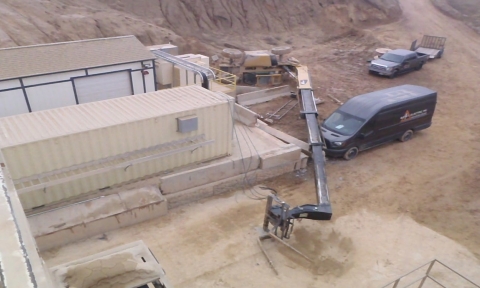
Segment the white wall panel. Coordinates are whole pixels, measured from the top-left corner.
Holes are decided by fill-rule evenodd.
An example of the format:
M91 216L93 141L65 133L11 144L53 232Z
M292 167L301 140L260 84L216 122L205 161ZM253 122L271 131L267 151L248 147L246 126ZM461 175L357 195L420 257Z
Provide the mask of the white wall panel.
M152 69L148 69L149 74L147 75L145 75L146 91L147 92L151 92L155 91L155 83L154 70Z
M73 105L76 105L75 97L72 84L71 82L65 82L61 83L53 84L31 87L32 88L26 88L27 95L30 105L32 112L56 108Z
M79 103L80 104L104 100L132 95L132 85L130 77L130 71L122 71L113 73L89 76L87 77L78 78L74 80L77 98ZM141 82L142 86L143 88L143 82Z
M0 117L12 116L17 114L28 113L28 107L22 89L13 90L2 92L0 92Z
M27 86L41 84L59 81L69 80L73 77L77 77L86 75L84 70L77 70L79 71L65 72L64 72L39 76L35 76L24 78L23 77L23 82L25 86Z
M132 72L132 83L133 81L134 94L141 94L146 92L144 92L143 79L144 76L143 76L141 71L134 71L136 72ZM150 91L146 91L149 92L154 91L152 90Z
M91 75L102 73L115 72L113 71L127 70L131 69L132 70L141 69L142 67L141 62L134 62L136 63L123 64L110 66L95 68L88 69L88 74Z
M14 88L21 87L21 83L20 83L19 79L11 79L13 80L8 80L0 81L0 90L9 89Z

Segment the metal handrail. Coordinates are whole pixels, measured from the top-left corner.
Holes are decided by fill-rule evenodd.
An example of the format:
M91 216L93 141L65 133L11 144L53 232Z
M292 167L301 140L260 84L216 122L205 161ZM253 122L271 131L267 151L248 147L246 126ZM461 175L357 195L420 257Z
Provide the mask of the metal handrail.
M425 276L423 276L417 279L406 286L402 287L404 288L409 287L414 284L420 280L423 280L417 288L421 288L427 278L433 281L442 287L445 287L436 279L429 275L433 267L436 262L440 263L442 266L448 269L455 274L468 282L478 288L480 288L480 286L451 268L442 262L436 259L434 259L418 267L403 275L391 282L390 282L386 285L381 287L381 288L385 288L389 287L393 284L393 288L397 288L401 280L407 276L411 274L428 265L430 265L429 266L425 274Z
M221 70L216 68L210 67L210 70L213 71L216 77L213 81L218 84L222 86L227 87L234 91L236 90L237 76L228 72Z

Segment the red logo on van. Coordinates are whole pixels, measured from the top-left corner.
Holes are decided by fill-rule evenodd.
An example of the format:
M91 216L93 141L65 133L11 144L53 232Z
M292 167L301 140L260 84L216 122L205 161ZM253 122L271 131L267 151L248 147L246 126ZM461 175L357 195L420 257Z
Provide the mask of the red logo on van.
M422 110L412 113L408 110L407 109L404 115L400 117L401 122L403 122L418 118L423 116L427 115L427 109Z

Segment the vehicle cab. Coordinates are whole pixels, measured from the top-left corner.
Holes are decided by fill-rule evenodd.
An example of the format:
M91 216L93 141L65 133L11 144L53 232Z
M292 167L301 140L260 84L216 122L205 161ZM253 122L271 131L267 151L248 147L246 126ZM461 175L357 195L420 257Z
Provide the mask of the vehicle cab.
M418 69L420 63L417 62L418 56L417 52L404 49L397 49L386 53L377 59L371 61L369 68L369 73L381 75L388 76L392 78L400 73L408 71L414 69ZM428 60L426 56L424 60L424 61ZM423 65L422 61L421 65Z

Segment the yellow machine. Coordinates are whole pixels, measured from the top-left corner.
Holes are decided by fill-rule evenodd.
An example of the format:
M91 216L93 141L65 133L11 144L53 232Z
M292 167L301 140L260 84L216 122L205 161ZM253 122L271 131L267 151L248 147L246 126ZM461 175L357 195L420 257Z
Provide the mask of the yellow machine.
M286 46L284 47L276 47L269 50L245 51L243 52L237 49L233 49L227 48L222 51L222 56L228 60L219 64L219 69L226 72L236 75L241 84L260 87L272 87L281 85L288 80L288 75L296 79L301 79L306 81L297 81L302 85L310 84L307 68L305 66L301 66L295 58L291 57L284 61L284 55L292 51L291 47ZM296 71L292 71L293 67Z

